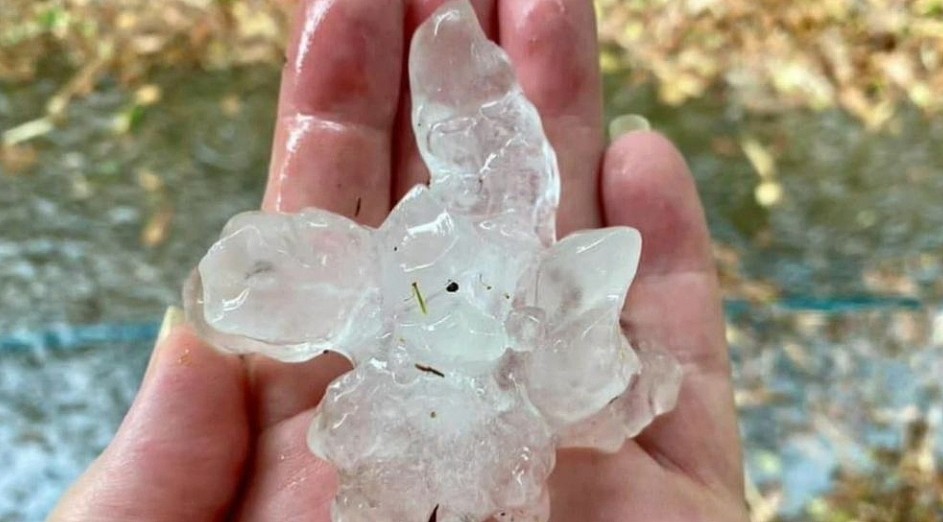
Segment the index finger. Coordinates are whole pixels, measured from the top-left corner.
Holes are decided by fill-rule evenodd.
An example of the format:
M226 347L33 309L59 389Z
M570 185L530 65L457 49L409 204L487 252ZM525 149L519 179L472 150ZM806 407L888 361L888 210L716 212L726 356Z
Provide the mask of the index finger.
M366 224L378 225L389 211L391 134L399 99L404 13L402 0L305 0L300 4L283 71L269 179L263 204L266 209L291 212L311 205L354 218Z
M378 226L387 215L390 205L392 130L399 100L403 47L404 0L304 0L299 7L284 67L270 173L262 208L288 213L308 207L317 207L343 215L367 225ZM306 363L289 366L259 357L251 357L249 366L255 396L257 425L260 430L316 405L326 385L350 366L340 355L328 354Z

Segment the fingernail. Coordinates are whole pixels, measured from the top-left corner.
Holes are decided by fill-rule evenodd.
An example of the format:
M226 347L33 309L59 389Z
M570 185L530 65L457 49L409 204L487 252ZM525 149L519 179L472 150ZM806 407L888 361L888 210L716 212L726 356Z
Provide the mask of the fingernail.
M160 344L167 337L175 327L183 323L185 319L185 315L183 310L175 306L171 306L166 309L157 338L156 344Z
M632 132L645 131L651 130L651 124L645 117L637 114L626 114L613 119L609 127L610 141L615 141L621 137Z
M166 309L156 340L154 348L144 374L144 382L147 382L153 373L153 369L159 356L160 348L164 340L166 340L175 327L181 324L185 321L185 314L179 307L171 306Z

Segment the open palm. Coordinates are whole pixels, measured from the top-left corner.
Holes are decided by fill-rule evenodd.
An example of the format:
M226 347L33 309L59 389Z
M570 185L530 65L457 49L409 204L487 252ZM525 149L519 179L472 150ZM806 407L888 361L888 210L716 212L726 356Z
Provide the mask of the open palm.
M669 142L656 133L632 132L605 149L594 12L591 0L475 0L475 7L486 33L508 51L527 95L536 105L559 158L563 186L558 228L561 236L578 229L624 225L640 229L646 243L624 316L626 332L634 342L670 349L682 363L686 376L677 408L613 455L568 450L560 452L551 483L553 521L572 522L746 521L742 492L742 469L720 300L703 212L683 158ZM328 521L337 478L330 466L314 457L305 446L305 432L326 385L349 366L339 356L325 355L302 365L285 365L261 358L241 358L217 353L200 342L187 326L178 327L158 345L137 398L112 444L67 494L51 518L56 521L193 521L227 519L254 521ZM410 130L404 56L413 30L443 2L439 0L303 0L286 59L270 173L263 208L288 212L315 205L375 227L409 187L429 179Z

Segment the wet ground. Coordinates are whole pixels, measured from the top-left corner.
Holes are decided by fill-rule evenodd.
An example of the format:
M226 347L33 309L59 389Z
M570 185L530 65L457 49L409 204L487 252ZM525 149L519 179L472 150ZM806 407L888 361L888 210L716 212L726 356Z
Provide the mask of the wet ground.
M938 468L943 461L941 380L943 364L943 124L906 110L887 132L871 134L840 113L749 116L709 99L677 109L659 106L648 93L612 89L610 113L641 112L682 146L697 177L719 253L728 299L729 324L753 499L804 521L817 509L815 498L834 489L835 480L850 473L891 475L887 457L923 440ZM72 105L65 120L0 161L0 470L0 522L41 520L62 490L107 443L132 398L163 309L178 301L179 283L230 215L257 205L264 182L276 89L277 71L261 68L225 73L168 73L158 80L164 97L156 106L138 107L127 91L106 83L94 94ZM26 86L0 86L0 132L35 118L61 83L48 79ZM760 178L742 150L757 142L776 165L762 179L781 188L781 200L769 206L759 204L754 192Z

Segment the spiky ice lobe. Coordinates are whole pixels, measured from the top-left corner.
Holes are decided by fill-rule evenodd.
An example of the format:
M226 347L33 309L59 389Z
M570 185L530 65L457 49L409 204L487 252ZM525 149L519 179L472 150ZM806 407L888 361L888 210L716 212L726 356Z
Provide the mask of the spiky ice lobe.
M306 361L329 349L350 358L355 368L330 384L307 435L311 450L337 467L341 484L332 510L334 522L383 521L426 522L434 512L438 521L547 521L550 512L546 484L558 447L589 447L611 452L673 406L681 381L680 367L666 353L634 350L620 329L619 318L639 260L642 238L634 229L619 227L577 233L557 242L554 229L560 186L556 157L544 133L538 111L525 97L506 54L484 35L467 1L445 4L415 32L410 55L413 126L420 152L431 173L431 186L417 186L404 197L377 230L314 208L293 215L252 212L234 217L194 272L184 292L188 316L202 336L223 351L260 354L287 362Z

